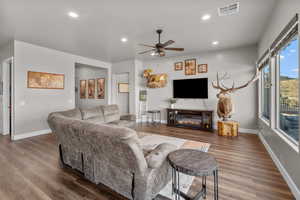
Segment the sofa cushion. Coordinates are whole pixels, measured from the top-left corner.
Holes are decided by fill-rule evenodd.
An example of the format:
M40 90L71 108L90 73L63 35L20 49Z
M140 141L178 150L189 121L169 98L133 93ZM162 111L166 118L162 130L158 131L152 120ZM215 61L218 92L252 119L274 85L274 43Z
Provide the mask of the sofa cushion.
M101 106L99 106L97 107L81 109L82 119L85 120L95 123L102 123L104 122L104 118L103 113Z
M108 105L102 106L104 116L105 120L106 124L107 123L120 120L120 116L119 109L117 105L113 104L114 105Z
M58 112L56 113L63 115L65 117L71 118L73 119L77 119L81 120L82 118L80 110L77 108L69 110L66 111Z
M134 121L120 120L116 120L118 121L113 121L108 123L108 124L113 125L122 126L127 127L131 127L135 125L135 122Z

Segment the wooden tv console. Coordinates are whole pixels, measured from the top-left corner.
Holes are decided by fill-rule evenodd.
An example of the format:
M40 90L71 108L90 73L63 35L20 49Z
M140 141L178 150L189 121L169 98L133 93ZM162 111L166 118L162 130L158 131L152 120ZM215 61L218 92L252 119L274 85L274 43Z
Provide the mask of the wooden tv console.
M205 110L198 110L178 109L167 109L167 125L169 126L187 128L197 129L202 130L209 131L213 132L213 111Z

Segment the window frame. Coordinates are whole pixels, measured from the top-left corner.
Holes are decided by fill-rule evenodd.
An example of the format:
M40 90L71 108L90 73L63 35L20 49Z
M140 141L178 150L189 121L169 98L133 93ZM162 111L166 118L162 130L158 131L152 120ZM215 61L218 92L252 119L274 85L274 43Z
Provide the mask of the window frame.
M288 141L287 143L299 152L299 147L300 139L297 141L296 142L293 138L280 128L280 51L285 47L283 47L273 56L275 60L275 107L275 125L273 129L279 135L284 137L285 141L287 140ZM299 52L300 43L299 38L300 40L299 34L289 40L287 44L291 43L296 37L298 40L298 60L300 61L300 56ZM298 80L300 77L300 73L299 72L300 70L298 70ZM298 91L299 94L298 99L300 96L300 91ZM300 69L300 66L297 67ZM300 116L299 119L297 120L300 120ZM300 65L300 62L297 63L299 63ZM300 121L299 124L300 126Z
M266 63L265 63L261 69L260 80L261 80L259 86L260 84L260 89L259 94L260 92L260 97L259 101L260 105L259 118L263 121L269 126L271 125L272 112L272 108L271 104L272 100L272 86L273 88L272 79L272 74L271 63L270 61ZM270 115L270 119L267 119L263 114L264 109L263 105L264 97L263 93L264 89L264 85L263 70L267 67L269 67L270 79L270 87L271 91L270 96Z
M258 100L259 104L258 109L258 117L261 123L266 124L273 133L278 135L282 140L298 153L300 153L300 130L299 133L299 138L297 142L290 136L282 130L280 128L280 114L279 116L280 108L280 98L280 64L279 62L281 49L287 44L291 42L294 38L298 38L298 61L299 65L298 68L300 69L300 30L299 14L296 14L270 46L270 47L258 60L257 64L257 68L261 71L266 66L267 58L271 76L270 78L271 86L271 96L270 103L271 101L270 110L270 120L266 119L263 115L262 104L262 96L263 82L261 74L259 79L258 96ZM298 69L298 78L300 83L300 71ZM300 103L300 86L299 91L298 100ZM299 118L299 127L300 125L300 116ZM300 115L300 109L299 111L299 117Z

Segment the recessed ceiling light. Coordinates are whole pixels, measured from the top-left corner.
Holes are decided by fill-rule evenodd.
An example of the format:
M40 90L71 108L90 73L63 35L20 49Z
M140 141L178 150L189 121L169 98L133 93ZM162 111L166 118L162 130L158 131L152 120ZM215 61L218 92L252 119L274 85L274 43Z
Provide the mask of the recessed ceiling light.
M153 52L149 55L154 56L157 54L154 52Z
M215 46L219 44L219 41L213 41L212 44L213 45Z
M69 17L74 18L78 18L80 16L76 13L74 12L70 12L68 13Z
M202 16L202 20L205 21L210 19L211 17L211 15L210 14L206 14Z
M122 40L121 41L124 43L128 41L129 40L125 37L124 37L120 39Z

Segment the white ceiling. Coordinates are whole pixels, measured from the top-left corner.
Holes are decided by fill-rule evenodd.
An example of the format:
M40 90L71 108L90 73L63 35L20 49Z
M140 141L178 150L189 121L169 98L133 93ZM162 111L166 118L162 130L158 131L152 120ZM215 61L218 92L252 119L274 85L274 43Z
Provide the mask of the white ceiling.
M240 14L218 18L217 8L235 2L234 0L0 0L0 47L12 39L15 39L55 49L79 55L111 62L134 58L147 59L152 57L148 54L142 57L136 53L145 49L136 45L140 43L152 44L158 41L154 30L161 26L164 30L162 41L171 39L176 41L173 47L185 47L185 52L177 52L169 55L179 55L212 50L216 48L222 49L253 44L258 42L268 21L276 0L240 0ZM70 19L67 14L70 11L75 11L81 16L77 19ZM201 21L201 16L207 13L211 14L212 18L207 22ZM220 46L212 47L211 43L214 39L220 41ZM128 42L124 44L119 39L124 36L128 37Z

